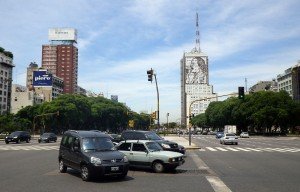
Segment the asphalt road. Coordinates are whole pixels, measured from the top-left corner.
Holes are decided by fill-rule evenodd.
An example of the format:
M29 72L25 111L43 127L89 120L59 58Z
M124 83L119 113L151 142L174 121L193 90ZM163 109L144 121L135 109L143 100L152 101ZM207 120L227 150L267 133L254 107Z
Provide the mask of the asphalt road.
M35 139L31 143L11 144L6 145L0 140L0 191L6 192L25 191L37 192L50 191L70 191L74 192L91 191L118 191L127 192L136 191L147 192L168 191L172 192L187 191L191 192L198 191L204 192L217 191L235 191L239 192L246 191L299 191L300 187L299 177L300 173L299 161L300 157L300 139L260 138L240 139L239 146L222 145L212 136L198 136L193 138L193 142L197 143L203 148L200 150L188 151L185 165L178 167L177 172L159 174L151 172L150 170L130 170L127 177L123 180L111 178L103 179L97 179L90 182L83 182L78 172L68 169L67 173L59 173L57 157L58 153L58 143L47 143L39 144Z
M202 147L202 150L198 153L200 158L209 166L232 191L280 191L284 192L289 191L300 191L300 184L299 180L300 176L300 138L282 137L262 137L240 138L239 141L239 145L221 145L218 140L213 136L208 135L208 136L195 136L192 141Z

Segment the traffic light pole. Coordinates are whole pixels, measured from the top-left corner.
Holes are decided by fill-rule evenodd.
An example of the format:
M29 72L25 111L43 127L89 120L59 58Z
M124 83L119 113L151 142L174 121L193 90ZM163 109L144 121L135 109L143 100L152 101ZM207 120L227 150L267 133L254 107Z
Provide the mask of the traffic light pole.
M160 124L159 109L159 92L158 87L156 74L154 72L153 76L154 74L156 86L157 96L157 126L159 127L157 127L159 130Z

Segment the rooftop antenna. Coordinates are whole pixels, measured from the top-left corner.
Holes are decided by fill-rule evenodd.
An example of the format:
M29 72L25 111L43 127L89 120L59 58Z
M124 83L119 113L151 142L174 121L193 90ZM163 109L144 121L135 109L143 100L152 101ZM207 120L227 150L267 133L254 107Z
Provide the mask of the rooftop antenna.
M196 51L201 52L200 45L200 38L199 25L199 21L198 12L196 12L196 46L195 47Z

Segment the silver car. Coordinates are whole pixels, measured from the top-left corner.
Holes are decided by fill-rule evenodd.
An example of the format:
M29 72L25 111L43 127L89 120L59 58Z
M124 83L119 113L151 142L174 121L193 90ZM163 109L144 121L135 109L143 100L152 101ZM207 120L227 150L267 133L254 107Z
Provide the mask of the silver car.
M220 144L229 144L227 143L232 144L238 145L238 137L233 133L224 133L224 134L220 139Z
M248 132L242 132L240 135L241 138L249 138L249 136Z
M167 169L172 170L176 169L176 167L181 165L186 161L183 159L184 155L180 153L171 151L164 151L162 147L156 142L151 141L147 140L127 140L119 143L119 144L116 148L127 156L130 166L139 167L149 167L153 169L153 171L158 173L163 172Z

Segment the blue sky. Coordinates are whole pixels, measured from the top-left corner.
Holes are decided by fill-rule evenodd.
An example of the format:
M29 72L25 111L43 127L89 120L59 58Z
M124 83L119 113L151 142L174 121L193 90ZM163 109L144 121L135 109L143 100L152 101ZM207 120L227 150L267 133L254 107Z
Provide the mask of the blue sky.
M79 73L78 80L81 87L97 93L103 92L105 96L118 95L120 102L125 102L133 111L154 111L156 107L156 95L155 84L147 81L146 69L154 68L157 74L160 93L160 108L162 121L166 121L166 114L170 113L169 120L178 122L180 115L180 61L185 51L190 51L195 45L195 15L198 10L201 40L200 38L201 50L209 56L209 68L210 82L214 87L214 92L221 94L236 92L238 86L244 86L244 79L248 79L248 87L261 80L271 80L288 68L296 64L300 57L300 0L294 0L200 0L53 0L49 1L31 0L0 0L0 18L0 46L14 53L14 83L25 85L25 79L26 67L33 61L41 64L41 49L43 44L48 44L48 29L55 27L69 27L78 29L79 67Z

